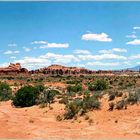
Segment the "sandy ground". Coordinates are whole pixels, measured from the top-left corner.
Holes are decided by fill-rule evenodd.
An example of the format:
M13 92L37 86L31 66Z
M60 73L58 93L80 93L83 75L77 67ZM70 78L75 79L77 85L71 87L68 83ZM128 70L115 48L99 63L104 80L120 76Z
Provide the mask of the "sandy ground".
M50 105L54 108L50 111L48 107L44 108L39 108L39 106L35 106L27 108L15 108L11 106L11 102L10 101L6 102L1 102L0 105L0 138L140 138L140 105L129 106L127 110L119 110L121 111L116 110L111 112L107 111L106 106L103 106L101 110L90 112L88 115L93 119L93 123L89 125L88 121L84 120L84 118L78 118L80 119L74 121L70 120L66 121L56 121L56 116L63 113L64 111L64 106L60 104L55 103L52 105Z

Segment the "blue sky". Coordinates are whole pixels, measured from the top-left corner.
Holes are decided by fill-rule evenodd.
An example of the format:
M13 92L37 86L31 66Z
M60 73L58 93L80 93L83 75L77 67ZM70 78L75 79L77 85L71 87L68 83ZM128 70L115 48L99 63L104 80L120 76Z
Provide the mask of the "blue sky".
M24 68L33 69L39 68L53 64L59 64L63 65L72 66L84 67L95 70L102 69L106 69L110 70L126 68L135 66L140 64L140 3L138 2L0 2L0 66L6 66L11 62L13 63L20 62Z

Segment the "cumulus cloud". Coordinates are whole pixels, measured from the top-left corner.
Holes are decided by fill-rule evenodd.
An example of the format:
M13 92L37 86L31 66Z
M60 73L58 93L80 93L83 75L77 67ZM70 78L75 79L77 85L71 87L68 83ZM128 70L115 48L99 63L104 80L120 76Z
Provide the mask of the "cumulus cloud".
M113 48L109 50L99 50L99 53L108 54L108 53L119 52L125 52L126 54L127 50L128 49L118 48Z
M110 39L106 33L97 34L93 33L88 33L83 35L82 36L82 40L86 40L89 41L87 40L92 41L96 41L107 42L111 42L112 41L111 37Z
M49 59L56 63L64 63L62 64L67 63L65 64L72 62L79 62L80 60L80 59L73 55L69 54L65 55L62 54L48 53L47 54L40 56L40 58Z
M30 48L24 47L23 48L25 52L30 52L32 50Z
M18 51L14 51L8 50L4 52L5 55L14 54L18 54L20 52Z
M114 54L108 53L108 54L94 55L78 55L78 57L82 60L98 60L111 59L120 59L124 60L128 59L124 56Z
M49 48L68 48L69 46L69 44L67 43L47 43L49 44L40 46L40 48L44 48L42 49Z
M133 30L140 29L140 27L138 26L136 26L132 28L135 29Z
M135 39L132 41L130 41L125 44L132 45L140 45L140 39Z
M49 66L51 63L51 61L47 59L44 59L39 57L35 58L37 57L24 57L24 58L19 60L15 60L14 63L18 63L16 62L21 63L22 66L28 68L29 69L33 69Z
M8 44L9 47L16 47L18 45L15 43L11 43L13 44Z
M118 62L106 62L106 63L98 61L94 61L96 62L88 62L87 65L90 66L119 66L121 64Z
M114 52L111 50L99 50L99 53L106 54Z
M119 48L113 48L112 51L117 52L127 52L127 49Z
M136 54L138 55L133 55L128 58L130 59L140 59L140 54Z
M90 66L113 66L126 65L131 65L129 61L115 62L106 62L97 61L93 62L89 62L85 65Z
M73 53L78 54L89 54L91 53L87 50L84 50L78 49L73 51L75 52Z
M35 41L31 42L31 44L47 44L49 42L45 41Z
M69 54L70 55L66 55L51 53L45 53L47 54L36 57L25 57L19 60L15 60L14 63L18 63L17 62L22 64L22 66L27 68L30 69L34 69L43 67L53 64L67 64L73 62L80 62L80 59L73 55Z
M136 38L138 37L134 34L130 35L125 36L128 38Z

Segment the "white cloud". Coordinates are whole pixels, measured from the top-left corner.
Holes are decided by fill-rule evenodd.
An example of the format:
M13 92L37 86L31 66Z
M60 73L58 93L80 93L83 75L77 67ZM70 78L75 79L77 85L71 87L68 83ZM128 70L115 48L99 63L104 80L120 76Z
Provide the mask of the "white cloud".
M16 57L14 56L9 57L12 59L16 59Z
M44 48L42 49L49 48L68 48L69 46L69 44L67 43L47 43L49 44L40 46L40 48Z
M112 53L114 51L110 50L99 50L99 53L106 54Z
M51 61L47 59L44 59L39 57L35 58L37 57L24 57L24 58L19 60L15 60L14 63L18 63L16 62L21 63L22 67L24 67L30 69L35 69L48 66L51 64Z
M18 54L20 52L18 51L13 51L13 53Z
M127 52L127 49L117 48L116 48L111 49L115 52Z
M108 53L108 54L94 55L78 55L78 57L82 60L98 60L111 59L120 59L124 60L128 59L124 56L114 54Z
M91 53L87 50L84 50L78 49L73 51L75 52L73 53L78 54L89 54Z
M80 62L80 58L79 60L76 56L72 55L66 55L51 53L47 53L47 54L36 57L24 57L24 58L19 60L15 60L14 63L21 63L22 66L27 68L30 69L34 69L38 68L45 67L52 64L63 64L61 65L65 64L67 65L68 63L75 62Z
M121 64L118 62L108 62L104 63L104 62L97 61L95 62L88 62L87 65L92 66L119 66Z
M129 59L140 59L140 54L138 54L136 55L130 56Z
M30 52L32 50L30 48L24 47L23 48L25 52Z
M106 54L112 53L115 52L127 52L127 49L119 48L113 48L109 50L100 50L99 53Z
M110 39L106 33L96 34L92 33L88 33L83 35L82 36L82 40L86 40L89 41L87 40L96 41L107 42L111 42L112 41L111 37Z
M72 62L78 62L81 60L79 59L75 56L70 54L71 55L65 55L52 53L48 53L39 57L41 58L48 59L53 61L55 63L60 63L58 64L62 63L65 64Z
M136 26L132 28L135 29L133 30L140 29L140 27L138 26Z
M5 55L14 54L18 54L20 52L18 51L14 51L8 50L4 52Z
M16 47L18 45L14 43L11 44L8 44L9 47Z
M45 41L35 41L31 42L31 44L47 44L49 42Z
M132 35L128 35L125 37L130 38L137 38L137 36L133 34Z
M135 40L125 43L127 44L130 45L128 44L133 45L140 45L140 39L133 39Z

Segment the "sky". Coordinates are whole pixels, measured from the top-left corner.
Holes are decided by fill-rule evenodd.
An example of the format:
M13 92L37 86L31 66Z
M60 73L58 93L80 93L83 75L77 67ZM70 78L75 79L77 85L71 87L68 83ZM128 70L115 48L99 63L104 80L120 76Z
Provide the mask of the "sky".
M68 66L72 66L83 67L94 70L115 70L129 68L136 66L140 64L140 2L0 2L0 66L4 67L12 63L21 63L22 67L25 67L29 69L34 69L46 67L52 64L58 64Z

